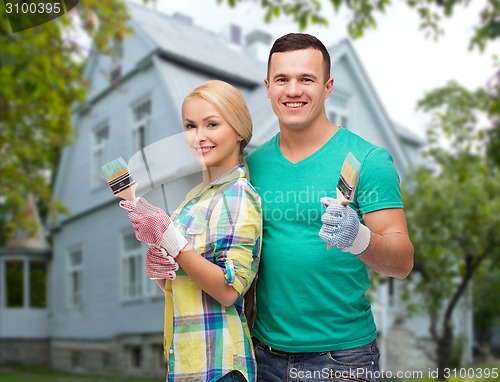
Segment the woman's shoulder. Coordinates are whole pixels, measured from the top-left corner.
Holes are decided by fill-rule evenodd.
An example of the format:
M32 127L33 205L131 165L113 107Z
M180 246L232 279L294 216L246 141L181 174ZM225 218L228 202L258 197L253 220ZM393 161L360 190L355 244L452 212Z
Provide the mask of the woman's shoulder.
M255 189L248 179L244 178L239 178L226 184L222 191L225 198L235 198L239 199L243 201L249 201L252 203L261 206L261 201L260 197Z

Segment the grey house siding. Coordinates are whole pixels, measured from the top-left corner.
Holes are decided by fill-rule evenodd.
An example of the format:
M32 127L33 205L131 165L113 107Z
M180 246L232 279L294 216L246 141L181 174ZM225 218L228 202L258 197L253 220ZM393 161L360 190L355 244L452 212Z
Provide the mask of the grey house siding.
M125 212L117 205L118 199L100 207L92 213L68 223L56 234L54 251L57 255L53 262L54 272L59 275L54 281L52 287L53 304L52 337L56 339L108 339L126 333L157 333L163 324L163 297L143 297L137 300L127 301L122 299L122 282L121 278L122 268L121 258L122 246L121 239L123 234L132 232ZM82 283L83 299L81 307L68 308L66 296L69 289L66 268L68 250L75 247L81 248L83 256L83 278Z

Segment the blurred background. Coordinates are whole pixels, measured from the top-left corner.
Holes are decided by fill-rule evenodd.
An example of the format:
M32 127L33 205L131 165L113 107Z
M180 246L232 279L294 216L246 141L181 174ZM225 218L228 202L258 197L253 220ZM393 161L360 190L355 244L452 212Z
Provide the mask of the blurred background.
M497 0L482 1L366 0L280 1L228 0L152 1L86 0L58 18L39 26L14 33L9 21L7 2L0 3L0 376L13 379L28 373L32 381L52 368L82 375L115 375L163 380L166 371L162 346L163 296L143 272L144 248L137 240L100 173L100 166L121 155L139 180L141 194L172 212L200 177L199 169L183 150L180 108L184 96L200 83L217 77L241 89L252 113L255 133L247 153L278 132L277 120L271 109L263 86L268 52L274 40L286 33L300 31L316 35L330 50L335 87L325 106L330 120L391 151L401 179L409 230L415 249L415 268L407 280L389 279L372 274L372 297L386 379L419 379L423 378L497 380L500 354L500 153L500 84L497 58L500 29L500 5ZM455 374L445 373L446 368L456 368ZM62 374L69 381L74 374Z

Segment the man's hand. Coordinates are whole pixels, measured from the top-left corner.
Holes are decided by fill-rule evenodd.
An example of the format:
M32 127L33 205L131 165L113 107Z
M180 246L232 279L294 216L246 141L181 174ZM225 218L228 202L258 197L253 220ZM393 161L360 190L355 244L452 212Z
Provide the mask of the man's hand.
M178 263L161 247L150 246L146 254L145 269L147 276L151 279L157 280L158 279L166 279L173 280L177 277L175 272L179 269Z
M323 205L327 207L326 211L322 216L323 225L319 232L319 236L327 243L340 249L345 252L349 252L357 256L364 252L370 243L371 232L367 227L360 223L357 213L350 206L343 206L338 204L336 199L324 197L320 200Z
M136 203L128 200L120 202L120 207L128 211L128 216L135 231L135 235L137 239L151 245L164 248L173 259L176 259L180 252L189 243L177 230L174 226L169 216L160 208L153 206L143 198L138 198Z

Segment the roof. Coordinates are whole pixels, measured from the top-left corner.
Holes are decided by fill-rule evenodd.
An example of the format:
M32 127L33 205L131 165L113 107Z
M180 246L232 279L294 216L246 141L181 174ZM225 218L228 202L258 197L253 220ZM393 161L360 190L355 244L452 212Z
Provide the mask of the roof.
M245 52L244 48L231 45L221 36L191 23L185 18L171 16L134 3L126 2L131 15L131 22L136 28L140 28L158 48L161 55L174 62L213 74L219 77L225 77L229 80L238 81L248 85L261 83L263 75L263 63Z
M26 215L33 219L36 225L34 235L25 230L17 230L11 238L5 243L5 249L14 250L29 251L33 250L38 251L49 251L49 246L44 236L44 233L37 207L34 199L31 194L28 197L28 205Z

